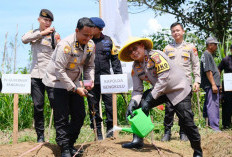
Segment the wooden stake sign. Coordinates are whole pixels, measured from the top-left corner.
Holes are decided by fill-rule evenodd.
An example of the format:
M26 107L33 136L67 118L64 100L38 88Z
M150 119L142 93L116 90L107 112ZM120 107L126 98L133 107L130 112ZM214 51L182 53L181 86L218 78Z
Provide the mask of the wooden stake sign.
M17 144L18 140L18 111L19 95L17 94L26 94L31 93L31 75L29 74L3 74L2 77L2 93L10 94L14 94L14 111L13 132L13 144Z
M112 98L113 114L113 126L117 126L117 97L116 93L127 93L128 91L128 79L127 74L115 74L113 75L102 75L100 76L101 88L101 93L104 94L112 94ZM117 138L118 133L115 130L114 135L114 137Z

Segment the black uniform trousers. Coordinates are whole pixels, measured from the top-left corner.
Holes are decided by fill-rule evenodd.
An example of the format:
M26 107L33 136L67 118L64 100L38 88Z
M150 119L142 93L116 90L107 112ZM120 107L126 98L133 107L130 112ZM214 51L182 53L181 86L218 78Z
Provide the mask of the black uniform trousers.
M59 146L64 147L62 146L67 146L68 144L72 146L76 141L79 135L82 125L83 127L84 120L86 113L85 114L84 98L77 94L72 92L65 89L46 87L47 88L48 96L50 102L53 107L54 115L54 123L56 131L56 141Z
M180 102L174 106L170 101L166 95L163 95L159 97L155 100L155 103L151 105L151 108L155 107L164 103L165 103L170 106L167 107L172 107L176 113L179 119L179 123L181 127L182 127L184 132L187 136L190 141L192 148L195 149L196 142L198 142L199 143L201 138L197 127L194 122L194 118L193 120L194 115L191 108L191 91L188 96L187 96ZM151 90L151 89L144 92L142 99L144 99L146 96Z
M101 123L102 119L100 117L99 108L99 104L101 91L100 84L95 84L93 89L89 92L95 97L88 97L88 102L90 113L91 124L91 128L93 128L93 118L97 119L96 120L97 128L101 128ZM106 120L107 127L107 131L111 129L113 127L113 123L112 106L112 94L102 94L102 99L104 103L105 107L106 115L107 119ZM94 118L92 114L93 110L95 110L95 116ZM94 105L94 109L93 107Z
M35 128L37 135L42 135L44 132L44 113L43 115L44 107L44 102L45 90L45 86L42 82L42 79L36 78L31 78L31 94L34 105L34 122Z
M164 123L165 131L170 130L171 130L171 128L173 125L175 111L174 110L174 106L169 103L171 102L167 102L166 105L165 110L165 114ZM180 129L179 134L183 134L184 133L183 129L180 124L180 120L179 123Z
M225 92L223 93L224 95L223 97L224 101L222 103L222 123L224 127L225 128L226 128L230 127L231 123L232 111L232 92Z
M171 102L167 102L166 105L165 110L165 114L164 123L165 131L171 130L171 128L173 125L175 111L174 110L174 106L169 103ZM181 127L180 122L179 120L179 124L180 128L179 134L184 134L184 129Z

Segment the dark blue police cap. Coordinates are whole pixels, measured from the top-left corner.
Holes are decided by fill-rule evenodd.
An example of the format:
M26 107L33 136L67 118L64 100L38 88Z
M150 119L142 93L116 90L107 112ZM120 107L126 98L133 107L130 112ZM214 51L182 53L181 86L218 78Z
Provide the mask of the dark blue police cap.
M105 23L104 22L101 18L97 17L91 17L90 19L94 24L95 26L101 29L105 27Z
M40 11L40 15L39 16L51 19L53 22L54 18L52 12L47 9L43 9Z

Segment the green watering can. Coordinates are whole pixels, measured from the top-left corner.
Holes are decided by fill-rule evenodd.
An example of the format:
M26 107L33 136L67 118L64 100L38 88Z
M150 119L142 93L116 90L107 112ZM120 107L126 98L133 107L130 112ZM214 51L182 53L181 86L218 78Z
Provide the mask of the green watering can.
M133 113L135 115L132 119L130 114L128 117L127 117L131 126L131 128L122 128L122 131L133 133L137 135L142 138L146 136L154 129L154 125L151 120L150 116L146 116L146 114L142 111L141 107L140 109L134 110Z

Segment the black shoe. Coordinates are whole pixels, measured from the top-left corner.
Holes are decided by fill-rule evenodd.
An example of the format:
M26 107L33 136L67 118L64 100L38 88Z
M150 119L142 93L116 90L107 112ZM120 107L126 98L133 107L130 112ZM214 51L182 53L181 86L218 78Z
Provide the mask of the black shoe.
M202 157L202 151L199 151L195 150L193 156L194 157Z
M109 132L107 132L107 134L106 138L110 138L113 137L113 131Z
M73 156L77 153L77 149L73 146L69 146L71 147L69 148L71 156Z
M133 134L133 138L132 142L123 144L122 146L123 148L127 148L132 149L132 148L141 149L143 147L144 143L143 142L143 138L138 137L137 135Z
M229 129L231 128L228 126L223 126L223 128L224 130Z
M83 152L84 152L82 149L81 150L79 150L79 152L77 153L77 149L73 146L68 149L70 150L70 153L72 157L75 155L75 157L81 157L83 155ZM75 154L76 154L76 155Z
M66 149L61 152L61 157L72 157L69 149Z
M169 129L165 128L164 136L162 137L161 141L163 142L170 141L171 137L171 129Z
M97 128L97 134L98 140L103 140L103 136L102 133L101 128Z
M193 149L194 150L193 157L202 157L203 156L202 153L201 142L199 141L192 141L191 144L191 146Z
M180 134L180 140L183 141L188 141L189 140L187 136L185 135L187 134Z
M171 137L171 134L168 133L167 135L166 132L161 140L163 142L170 141Z
M41 143L45 142L44 137L44 135L42 134L38 135L37 136L37 143Z

